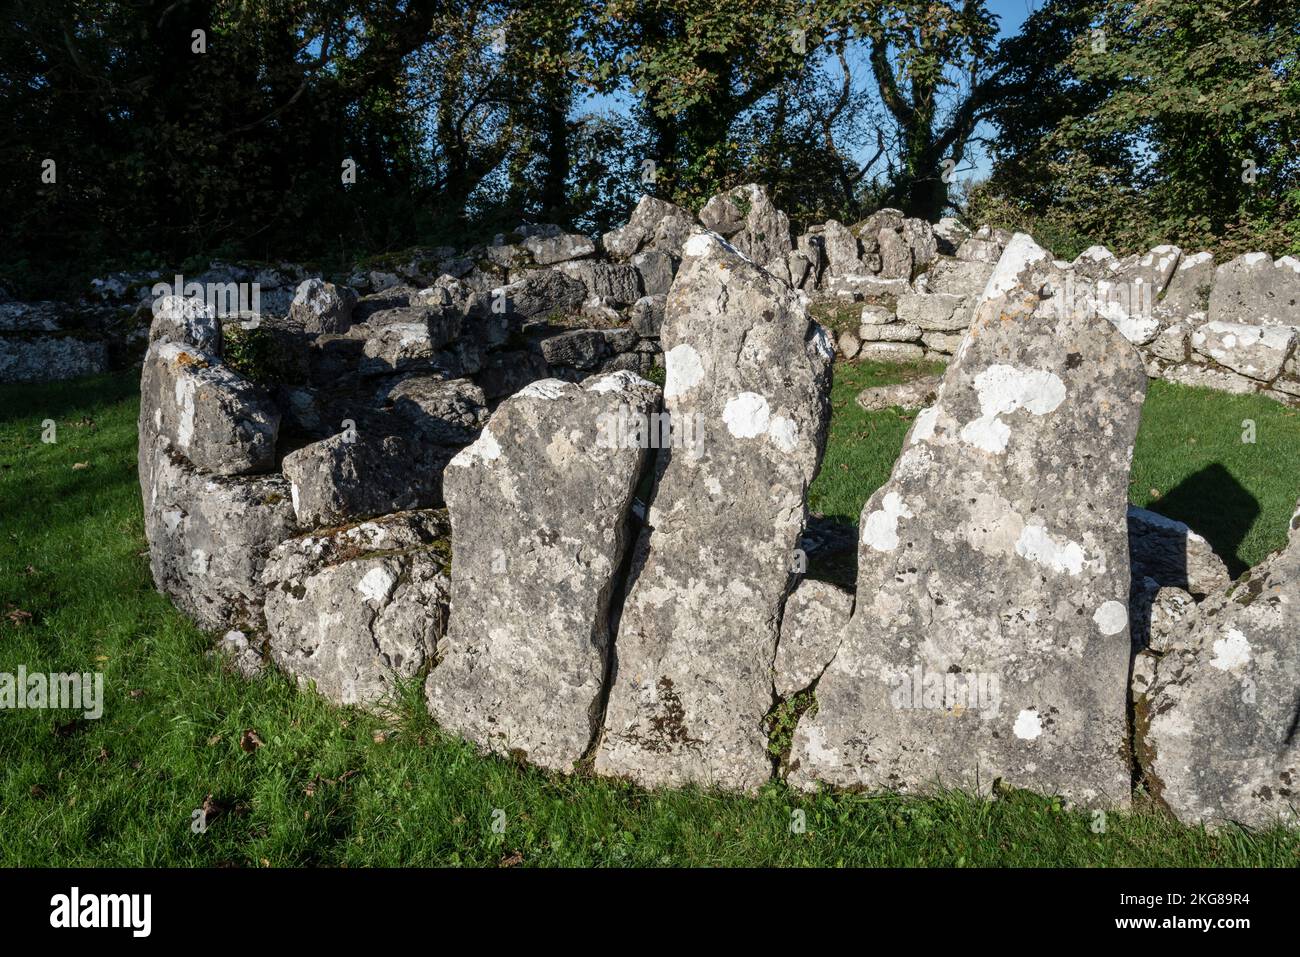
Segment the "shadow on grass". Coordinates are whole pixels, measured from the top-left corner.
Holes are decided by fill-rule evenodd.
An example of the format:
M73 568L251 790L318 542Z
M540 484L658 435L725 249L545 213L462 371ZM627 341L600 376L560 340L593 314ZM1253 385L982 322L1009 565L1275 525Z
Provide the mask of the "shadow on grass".
M1224 561L1234 580L1251 566L1239 556L1239 547L1262 511L1258 500L1221 464L1215 463L1193 473L1166 494L1149 504L1152 510L1185 523L1204 538Z
M119 372L58 382L11 384L0 386L0 425L21 420L29 417L50 418L60 423L66 418L111 406L139 394L139 369L131 369Z

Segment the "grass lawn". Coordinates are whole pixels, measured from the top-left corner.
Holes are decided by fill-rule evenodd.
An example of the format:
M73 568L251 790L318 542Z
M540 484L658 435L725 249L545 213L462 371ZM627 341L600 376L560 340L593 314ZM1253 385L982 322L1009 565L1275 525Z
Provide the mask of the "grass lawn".
M691 791L650 794L618 782L553 776L475 753L430 725L416 687L407 689L390 722L326 704L275 674L248 683L205 654L212 643L152 588L146 559L135 465L136 374L60 384L0 387L0 672L103 671L106 697L102 719L85 721L66 711L10 711L0 714L0 863L11 865L467 865L1074 865L1191 865L1294 866L1300 863L1300 833L1188 829L1141 801L1132 813L1109 815L1104 833L1094 833L1090 815L1065 811L1054 799L1017 792L986 803L956 794L926 800L862 794L799 796L774 782L756 800ZM1134 471L1133 500L1188 520L1243 568L1279 545L1300 485L1300 415L1266 400L1225 396L1156 383L1150 392ZM858 390L902 373L876 365L842 365L837 369L831 442L811 505L826 516L854 522L865 499L886 478L909 422L895 411L866 414L851 401ZM214 812L204 833L191 831L192 813L206 802ZM1256 445L1241 443L1242 419L1256 421ZM56 423L57 443L40 441L46 419ZM804 810L806 832L791 831L793 809ZM504 811L504 833L492 829L496 810ZM251 729L263 744L240 746Z

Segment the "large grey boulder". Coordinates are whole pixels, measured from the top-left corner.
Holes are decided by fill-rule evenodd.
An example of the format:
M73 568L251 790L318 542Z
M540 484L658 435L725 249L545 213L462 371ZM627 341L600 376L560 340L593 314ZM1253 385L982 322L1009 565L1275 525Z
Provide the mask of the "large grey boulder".
M270 550L297 531L288 482L280 475L230 476L200 474L161 438L141 452L152 463L147 474L142 473L145 530L154 582L181 610L203 626L212 629L258 629L265 590L260 575Z
M639 201L626 225L604 234L601 245L613 260L625 261L644 249L661 250L680 259L683 244L697 224L694 216L685 209L663 200L644 195Z
M835 353L826 332L809 317L801 294L769 275L715 235L701 232L686 242L684 261L669 296L661 335L666 357L665 405L674 422L689 423L698 438L690 447L660 451L646 529L638 542L616 642L616 669L595 769L601 774L625 776L647 786L698 784L751 792L771 776L761 724L773 701L772 672L781 610L790 582L790 565L805 517L805 494L819 466L826 430L830 368Z
M298 322L307 333L344 333L351 326L352 312L358 300L357 294L348 287L340 287L319 278L313 278L305 281L297 287L289 309L289 318Z
M784 264L787 256L794 250L788 217L775 206L765 188L757 184L748 184L712 197L700 212L700 221L705 227L729 239L736 249L756 263L772 272L777 263Z
M1209 300L1208 319L1232 323L1300 326L1300 261L1293 257L1284 257L1274 262L1267 253L1252 251L1217 267Z
M613 305L624 306L632 304L641 296L641 279L638 270L633 265L603 263L580 260L560 264L556 269L568 277L582 282L586 292L586 298L593 297L609 300Z
M596 251L595 243L588 237L578 234L561 234L552 235L532 235L525 238L522 244L531 256L534 262L542 266L593 256Z
M1299 510L1291 521L1289 544L1227 588L1205 598L1189 617L1181 640L1135 667L1136 752L1149 790L1187 824L1233 822L1255 827L1298 823L1296 785L1300 778L1300 738L1297 734L1297 702L1300 698L1300 533ZM1149 674L1149 684L1137 680Z
M429 709L441 725L488 750L513 753L543 767L568 772L593 744L604 688L612 599L629 534L628 525L632 495L645 463L646 450L624 440L611 426L623 412L629 419L650 414L658 404L659 388L628 372L592 376L579 385L548 379L534 382L500 404L477 440L451 460L444 482L453 533L451 616L439 663L426 682Z
M272 550L261 576L267 594L264 607L270 657L303 686L313 682L317 691L336 704L373 707L392 697L395 680L416 678L431 661L445 626L449 596L447 522L440 511L401 512L328 532L289 539Z
M923 792L938 786L969 788L987 794L996 780L1090 805L1127 805L1130 770L1125 756L1129 577L1124 521L1130 460L1147 383L1140 357L1110 324L1094 317L1056 317L1039 308L1040 298L1012 285L981 305L934 404L917 415L889 481L870 497L862 512L855 611L837 652L816 688L817 712L796 727L789 778L797 787L836 786ZM1008 246L997 272L1017 276L1035 256Z
M1297 327L1211 320L1195 329L1191 337L1192 348L1198 353L1233 371L1259 381L1270 382L1280 374L1287 359L1292 353L1297 337Z
M299 523L305 528L330 526L400 510L428 507L439 504L441 473L436 449L418 436L377 432L362 425L307 445L283 457L282 470L290 485L292 505ZM449 450L441 458L443 464L453 455Z
M461 447L473 440L488 418L487 399L482 388L468 378L444 379L437 376L414 374L403 377L381 389L377 397L380 405L408 422L421 441L434 445Z
M1208 252L1199 252L1194 254L1181 256L1175 272L1168 282L1159 303L1160 311L1176 319L1204 319L1207 314L1216 271L1213 254Z
M159 341L149 348L142 367L140 420L141 452L151 448L150 438L163 436L172 448L201 471L225 476L268 471L274 466L280 414L264 391L221 363L217 357L176 341ZM149 466L142 462L142 474Z
M169 342L189 345L205 353L220 356L222 347L221 324L214 308L200 299L175 295L168 295L160 298L153 304L149 338L150 343Z

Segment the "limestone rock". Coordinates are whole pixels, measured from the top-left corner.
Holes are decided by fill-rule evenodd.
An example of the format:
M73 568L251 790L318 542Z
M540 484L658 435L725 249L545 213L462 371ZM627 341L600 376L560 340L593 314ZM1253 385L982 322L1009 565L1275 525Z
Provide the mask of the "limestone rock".
M346 287L340 287L318 278L305 280L298 286L291 304L289 314L290 318L301 324L304 330L310 333L344 333L350 327L353 309L357 301L356 292Z
M211 355L221 355L221 325L214 308L200 299L174 295L161 297L154 305L149 335L149 342L169 342L186 344Z
M684 261L669 296L662 336L666 357L665 405L674 422L689 424L697 439L690 448L660 451L646 529L638 542L616 642L616 669L595 769L601 774L625 776L648 786L696 784L751 792L771 776L762 721L772 704L771 668L777 645L779 613L789 586L791 558L805 518L805 493L819 466L826 431L829 379L835 351L825 330L809 319L803 297L753 264L717 236L701 232L686 242Z
M553 236L539 235L528 236L521 243L531 256L534 262L542 266L584 258L594 255L596 251L595 243L587 237L579 234L561 234Z
M1300 556L1300 510L1292 520L1288 545L1224 590L1203 600L1180 647L1170 648L1157 660L1149 687L1136 689L1136 752L1150 790L1182 821L1189 824L1231 821L1254 827L1297 822L1295 785L1300 778L1300 742L1296 735L1296 705L1300 690Z
M808 789L819 783L919 792L941 784L989 792L995 780L1092 805L1127 805L1130 769L1125 758L1129 581L1124 523L1129 467L1147 380L1139 357L1110 324L1096 318L1043 316L1038 297L1012 285L980 307L958 357L947 369L937 402L918 415L889 481L869 499L862 512L856 608L836 656L817 686L818 711L795 729L790 781ZM994 274L1016 275L1031 257L1012 242Z
M775 692L779 697L786 698L811 686L820 676L838 648L841 631L848 622L853 604L853 594L831 583L802 579L787 600L782 618L779 641L773 667Z
M222 475L233 475L266 471L274 466L280 414L265 392L220 363L219 358L175 341L161 341L150 347L143 364L141 384L140 445L142 455L153 437L161 436L200 471ZM142 476L150 465L142 462Z
M1208 319L1232 323L1300 326L1300 261L1293 257L1285 257L1274 262L1268 254L1252 251L1217 267L1209 300Z
M700 212L700 221L705 227L729 239L736 249L756 263L764 267L777 260L783 261L794 250L788 217L775 206L764 188L757 184L747 184L713 197Z
M432 660L446 622L450 580L445 573L447 528L445 517L438 512L403 512L326 533L289 539L274 548L261 575L266 592L265 612L271 658L304 686L312 682L320 694L337 704L375 707L393 694L393 678L412 679Z
M1297 338L1297 327L1278 325L1260 325L1213 320L1200 326L1192 333L1191 342L1195 351L1238 373L1263 382L1270 382L1280 374Z
M612 259L624 261L645 248L661 250L680 258L683 245L696 223L695 217L686 210L671 203L646 195L641 198L626 225L606 233L602 239L602 245Z
M227 476L200 474L162 440L157 440L141 453L153 462L146 476L142 474L145 528L154 583L185 613L207 629L259 628L264 591L260 573L272 547L294 534L296 526L288 484L281 475Z
M478 439L452 460L444 482L453 531L452 612L440 662L427 679L429 709L440 724L489 750L519 754L543 767L569 772L592 745L604 688L611 598L627 541L629 508L647 453L637 445L621 441L613 424L622 410L631 418L651 412L659 400L658 387L627 372L590 377L580 385L550 379L538 381L501 403Z
M1182 256L1160 299L1160 309L1177 319L1204 318L1208 311L1210 297L1216 272L1213 254L1208 252L1201 252Z
M856 400L860 407L868 411L876 411L892 407L897 407L907 410L920 409L933 404L942 380L941 376L925 376L899 383L868 388L859 393Z

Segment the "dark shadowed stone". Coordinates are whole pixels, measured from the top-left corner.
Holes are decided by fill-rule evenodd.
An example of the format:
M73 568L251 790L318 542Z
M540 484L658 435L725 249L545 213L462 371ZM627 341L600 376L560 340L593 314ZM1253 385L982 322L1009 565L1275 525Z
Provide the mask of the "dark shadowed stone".
M627 372L589 377L580 385L551 379L536 381L502 403L476 441L451 460L444 482L453 531L452 612L441 660L426 682L430 711L444 728L462 735L487 750L514 753L538 765L567 772L590 748L599 719L609 638L610 603L628 536L629 509L647 450L618 441L609 426L623 409L633 416L650 412L658 405L659 389Z
M818 711L796 727L789 780L803 789L825 784L918 792L941 786L970 788L988 794L996 780L1090 805L1126 805L1130 790L1126 744L1129 579L1124 519L1130 461L1147 380L1140 357L1109 323L1095 318L1057 318L1035 312L1039 297L1012 289L983 304L954 362L948 368L936 404L918 414L890 480L870 497L862 513L855 611L836 656L817 686ZM1028 257L1008 247L1005 274L1020 273Z
M689 445L660 451L646 530L638 542L616 644L616 672L595 769L601 774L626 776L646 786L697 784L752 792L772 775L761 723L772 702L772 664L777 645L779 614L790 583L790 564L805 519L804 495L818 468L825 436L833 346L826 332L809 318L802 296L765 272L713 234L698 233L686 243L684 261L669 295L662 335L666 361L665 404L674 422L695 435Z

